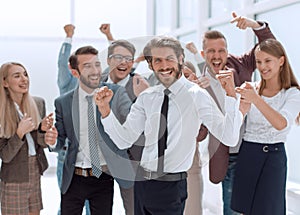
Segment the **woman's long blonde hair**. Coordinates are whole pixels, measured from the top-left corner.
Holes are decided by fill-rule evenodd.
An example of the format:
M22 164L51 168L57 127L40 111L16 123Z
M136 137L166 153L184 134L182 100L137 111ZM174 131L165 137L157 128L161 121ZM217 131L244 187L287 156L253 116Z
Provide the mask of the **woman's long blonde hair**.
M0 138L10 138L16 133L20 119L13 100L10 95L9 91L4 85L4 80L7 78L9 70L14 66L20 66L26 71L25 67L22 64L14 62L9 62L3 64L0 68ZM34 100L27 91L23 96L20 107L20 109L30 117L31 117L36 126L36 130L41 120L37 106Z

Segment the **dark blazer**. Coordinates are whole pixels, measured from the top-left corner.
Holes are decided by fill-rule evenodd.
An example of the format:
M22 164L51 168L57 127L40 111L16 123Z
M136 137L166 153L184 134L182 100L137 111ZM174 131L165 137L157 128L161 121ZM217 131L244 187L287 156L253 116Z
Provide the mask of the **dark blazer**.
M145 137L143 133L142 133L132 146L127 150L129 156L131 160L136 161L137 161L137 163L135 162L133 163L135 168L136 168L136 166L141 159L141 158L145 143ZM130 76L128 81L125 86L126 91L131 101L134 103L137 97L136 96L134 93L133 86L133 78L135 69L133 68L130 74L129 73ZM109 73L109 71L106 71L106 72L102 74L101 79L103 82L107 82Z
M57 98L55 102L56 123L55 125L58 131L58 138L56 148L49 151L55 151L57 152L62 149L65 144L66 140L69 146L64 163L63 170L63 174L61 187L61 191L64 195L69 187L74 173L75 165L79 144L79 110L78 87L76 89ZM97 124L101 138L103 139L99 142L101 150L105 158L109 170L112 175L120 185L121 187L128 188L132 186L135 175L126 151L118 149L109 137L104 131L101 121L101 115L97 108ZM113 84L106 84L102 83L101 86L108 86L114 93L111 103L112 110L122 124L125 120L131 106L131 102L124 88Z
M133 86L133 82L134 70L136 69L132 69L131 74L130 72L129 76L130 74L129 79L125 86L126 91L131 101L134 102L136 98L136 97L134 93ZM107 82L109 73L109 69L105 71L103 72L105 73L101 74L101 81L106 82Z
M26 138L20 139L16 133L10 138L0 138L0 158L2 159L2 163L0 175L1 180L5 182L15 183L28 182L29 180L28 157L28 146ZM44 133L35 130L30 133L35 143L36 155L38 160L39 170L41 176L48 167L48 163L45 155L44 150L47 146L44 142ZM45 118L45 101L41 98L37 97L33 97L37 105L41 118Z

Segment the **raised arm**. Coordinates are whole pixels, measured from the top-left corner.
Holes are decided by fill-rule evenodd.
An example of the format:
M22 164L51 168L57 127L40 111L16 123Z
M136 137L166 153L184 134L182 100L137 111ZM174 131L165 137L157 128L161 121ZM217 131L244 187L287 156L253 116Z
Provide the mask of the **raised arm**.
M71 52L72 44L72 38L74 34L75 26L71 24L68 24L64 26L64 30L66 34L66 36L65 40L62 45L59 53L58 62L58 71L57 82L59 89L61 95L73 89L77 86L77 79L72 75L70 70L68 66L68 60L70 56Z
M115 40L112 35L110 28L110 24L101 24L101 27L100 25L99 29L106 37L109 42L111 42Z

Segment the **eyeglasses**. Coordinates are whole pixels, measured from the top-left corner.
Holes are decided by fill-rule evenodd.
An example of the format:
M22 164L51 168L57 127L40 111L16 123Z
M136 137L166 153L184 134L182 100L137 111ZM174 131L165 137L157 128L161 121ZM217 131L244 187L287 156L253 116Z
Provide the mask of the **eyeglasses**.
M133 62L133 59L135 59L131 56L125 56L118 54L113 54L108 56L110 57L108 58L113 58L115 60L119 62L120 62L124 61L122 60L125 59L125 61L129 63Z

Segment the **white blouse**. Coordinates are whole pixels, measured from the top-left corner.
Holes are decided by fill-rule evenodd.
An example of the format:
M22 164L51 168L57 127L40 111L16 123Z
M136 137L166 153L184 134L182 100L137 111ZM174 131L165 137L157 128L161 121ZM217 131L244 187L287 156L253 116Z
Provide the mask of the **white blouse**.
M278 130L274 128L258 109L252 104L250 110L247 115L246 125L245 132L242 138L247 141L260 143L267 144L272 144L280 142L286 142L287 135L291 129L291 125L294 123L297 116L300 111L300 90L294 87L287 90L283 89L273 97L268 97L262 96L263 100L267 103L274 109L284 116L287 121L287 127L282 130Z

